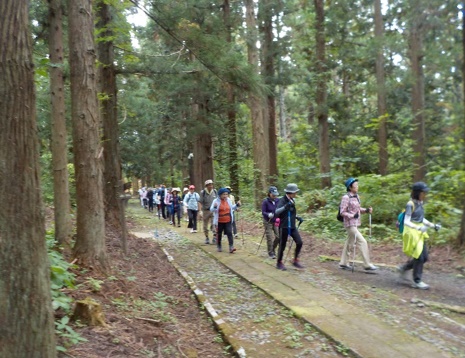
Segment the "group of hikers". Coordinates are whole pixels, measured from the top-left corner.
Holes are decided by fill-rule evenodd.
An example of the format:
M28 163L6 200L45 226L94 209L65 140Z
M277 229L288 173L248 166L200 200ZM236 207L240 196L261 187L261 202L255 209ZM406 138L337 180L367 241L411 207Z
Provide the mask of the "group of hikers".
M229 186L221 188L217 191L212 180L208 178L205 182L205 188L197 193L193 184L183 189L182 197L179 188L167 188L162 184L156 189L150 188L144 192L145 188L139 191L142 206L153 212L154 202L157 206L158 214L175 226L175 218L179 226L184 206L188 216L188 226L193 234L197 232L197 219L199 215L203 223L203 231L205 235L205 244L210 244L210 231L212 235L212 244L216 244L218 252L222 252L222 236L227 236L230 254L235 252L234 239L237 235L235 216L241 204L239 199L236 203ZM274 186L270 186L266 197L262 203L261 208L268 255L272 259L277 259L276 268L280 270L286 270L283 260L288 238L292 238L296 248L293 253L292 265L300 270L304 268L299 259L303 243L299 231L299 227L303 220L297 213L295 199L300 190L296 184L290 182L284 190L284 194L280 199L278 189ZM417 182L412 185L411 197L406 206L403 218L403 251L410 259L398 268L401 278L406 279L407 270L413 270L413 288L428 289L429 285L422 281L423 266L428 259L428 251L425 241L428 237L427 228L433 228L438 231L442 225L429 222L424 216L424 202L429 189L425 182ZM358 179L350 177L345 182L346 192L340 200L339 215L347 234L338 267L343 270L353 270L356 248L361 254L364 270L368 272L373 272L379 269L371 262L367 242L358 229L361 224L361 214L371 215L373 207L363 207L358 193L359 187ZM349 255L350 251L354 256L351 265Z

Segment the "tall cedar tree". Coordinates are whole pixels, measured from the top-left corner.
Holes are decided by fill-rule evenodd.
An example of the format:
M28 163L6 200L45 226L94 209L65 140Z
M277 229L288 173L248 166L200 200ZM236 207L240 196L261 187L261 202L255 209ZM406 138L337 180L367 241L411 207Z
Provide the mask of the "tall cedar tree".
M321 184L322 188L331 188L330 163L330 148L329 129L327 109L327 84L326 86L327 71L325 49L325 31L324 22L325 18L324 9L324 0L314 0L316 16L315 24L316 28L316 52L317 62L316 66L317 70L317 77L316 102L317 106L316 110L319 127L319 154L320 166Z
M465 201L464 199L462 218L460 226L460 230L458 236L458 242L461 247L465 247ZM462 47L463 59L465 59L465 6L465 2L462 2ZM465 120L465 60L462 60L462 83L463 97L464 119ZM465 130L462 129L464 137L464 143L465 141ZM465 163L465 156L463 159ZM464 127L465 129L465 122L464 123Z
M96 54L93 33L93 15L92 4L90 0L70 0L68 4L69 10L69 33L72 117L73 135L73 146L76 182L77 222L77 236L74 251L75 257L84 265L93 267L104 272L108 267L105 245L105 233L103 187L103 151L100 140L100 133L99 110L97 94Z
M56 357L56 352L53 313L51 303L50 269L45 242L45 223L39 178L39 157L35 107L34 72L32 57L32 45L28 17L28 0L2 0L0 4L2 19L0 24L0 114L0 198L2 205L0 212L0 348L0 357Z
M269 158L268 127L264 119L264 115L266 112L265 101L261 94L250 91L248 95L248 105L251 113L253 146L253 153L255 184L255 191L254 195L255 201L255 207L259 208L262 193L266 192ZM255 15L255 4L253 0L245 0L246 12L247 38L248 63L256 70L257 74L259 70L258 66L257 31Z
M377 47L376 62L377 100L379 122L378 133L379 159L379 173L382 175L388 175L388 154L387 131L387 112L386 95L385 82L384 59L383 44L384 46L384 26L381 9L381 0L374 0L375 20L375 38Z
M112 18L110 5L105 1L98 1L97 6L98 10L97 14L98 18L97 27L102 30L100 34L101 39L98 44L99 74L99 90L102 95L101 106L101 111L103 130L104 162L104 192L105 214L106 222L115 228L122 238L123 252L127 251L125 218L123 205L120 196L123 192L123 187L119 140L119 127L117 115L117 95L116 72L114 62L114 49L113 42L114 34L112 28Z
M50 83L52 132L51 145L53 172L54 194L55 237L59 244L68 244L71 238L71 231L72 229L69 186L69 176L67 166L68 162L67 155L67 133L65 111L64 77L63 70L63 28L62 24L63 16L62 0L49 0L49 49L51 66L50 67Z

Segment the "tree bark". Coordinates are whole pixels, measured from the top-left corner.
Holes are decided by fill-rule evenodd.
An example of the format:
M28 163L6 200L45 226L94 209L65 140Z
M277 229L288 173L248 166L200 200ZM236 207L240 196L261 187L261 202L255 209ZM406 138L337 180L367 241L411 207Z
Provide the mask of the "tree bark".
M28 0L2 0L0 4L0 13L2 17L0 24L0 42L2 46L0 53L0 198L2 205L0 216L0 357L56 357L54 322L51 303L50 268L45 242L45 223L39 176L39 147L36 122L33 60L31 35L29 31L28 8Z
M197 135L194 141L194 149L193 168L194 178L193 182L196 188L199 190L204 187L205 180L210 179L214 180L213 161L213 141L210 133L207 130L203 133ZM193 114L193 118L197 118L198 122L203 123L205 128L208 128L208 120L206 114L206 104L195 104L192 106Z
M459 233L457 239L459 246L464 247L465 245L465 199L464 203ZM462 51L463 57L465 60L465 2L462 2ZM464 124L465 129L465 61L462 61L462 86L463 94ZM461 129L464 137L463 139L465 142L465 130ZM463 159L465 163L465 155Z
M99 110L97 96L97 77L95 65L96 57L93 33L93 12L90 0L69 0L69 34L70 56L71 92L74 159L76 178L77 220L77 237L74 249L74 255L83 265L90 266L102 271L107 271L108 265L105 244L105 233L103 187L103 167L102 148L100 142L100 133Z
M65 111L64 80L63 67L64 63L63 56L63 32L62 27L63 15L62 0L49 0L49 35L50 71L51 111L51 125L52 135L51 144L54 190L55 238L60 245L68 245L70 242L72 230L69 184L69 175L67 166L68 162L67 155L68 151L67 146L67 133Z
M329 129L327 109L327 87L326 83L327 79L327 71L325 53L325 36L324 21L325 17L324 12L324 0L314 0L316 16L315 24L316 28L316 49L317 65L316 63L318 81L317 79L316 100L316 116L318 120L319 128L319 157L320 165L321 185L323 189L331 187L330 149Z
M277 158L277 134L275 92L275 67L274 62L276 54L273 31L273 4L270 2L260 2L260 9L262 24L263 43L262 44L263 71L265 83L268 88L268 93L266 97L267 108L266 115L264 119L267 124L268 129L269 155L269 161L268 165L269 169L268 176L268 184L277 184L278 175Z
M265 102L264 98L258 94L251 91L248 95L248 106L251 112L252 126L253 150L254 172L254 206L259 209L262 195L266 192L267 182L267 178L269 171L268 165L269 161L269 153L268 130L263 116L264 112ZM246 12L247 38L248 63L258 72L258 52L256 44L258 40L254 6L254 0L245 0Z
M236 98L234 88L229 82L224 85L225 88L227 100L228 135L229 151L229 172L230 182L229 184L238 198L240 197L239 178L238 158L237 149L237 139L236 116ZM232 36L230 6L229 0L224 0L223 8L224 10L224 20L226 28L226 41L230 44L232 44Z
M107 2L101 0L97 2L98 14L98 20L97 27L102 30L100 34L101 38L98 45L99 75L100 93L102 94L101 107L103 130L104 164L104 189L105 217L107 224L110 224L121 236L123 251L127 254L127 235L125 221L124 207L120 198L123 192L123 184L121 166L119 139L119 127L117 115L117 94L116 75L114 63L114 53L113 40L108 40L113 38L111 9Z
M413 26L409 35L409 47L412 76L413 80L412 87L412 101L413 123L414 128L413 133L414 147L414 181L423 181L426 175L425 154L425 130L424 107L424 77L422 65L422 61L423 55L422 51L423 43L423 37L418 27Z
M374 0L375 18L375 39L377 48L376 65L377 95L377 101L379 121L378 133L379 159L379 173L384 176L388 174L388 154L387 131L387 114L386 95L385 82L384 59L383 47L384 43L384 26L381 9L381 0Z

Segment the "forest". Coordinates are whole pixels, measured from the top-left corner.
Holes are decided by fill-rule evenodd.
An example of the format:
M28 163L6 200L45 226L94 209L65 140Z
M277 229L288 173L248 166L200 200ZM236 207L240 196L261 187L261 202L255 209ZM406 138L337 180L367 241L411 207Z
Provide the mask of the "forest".
M0 5L0 114L0 195L4 206L0 213L0 271L0 321L19 322L0 331L0 357L35 351L38 357L53 357L55 349L53 317L52 296L56 294L48 278L50 251L59 246L68 248L75 263L105 272L110 266L105 246L105 234L109 227L121 237L123 252L127 252L127 231L122 194L131 182L130 194L145 186L195 186L200 191L206 179L213 179L217 188L228 185L253 216L271 184L282 191L288 183L296 183L301 189L297 205L305 217L303 228L328 239L342 230L335 221L337 209L347 177L358 177L363 201L374 208L373 224L380 239L397 240L395 221L408 199L412 183L423 180L430 188L427 216L444 226L436 244L449 244L462 253L465 246L465 3L446 0L313 0L93 0L3 0ZM53 229L46 232L44 208L54 209ZM23 343L10 344L15 336L23 336ZM37 304L23 298L25 293L36 298ZM36 319L23 320L23 313ZM143 15L144 23L135 22Z

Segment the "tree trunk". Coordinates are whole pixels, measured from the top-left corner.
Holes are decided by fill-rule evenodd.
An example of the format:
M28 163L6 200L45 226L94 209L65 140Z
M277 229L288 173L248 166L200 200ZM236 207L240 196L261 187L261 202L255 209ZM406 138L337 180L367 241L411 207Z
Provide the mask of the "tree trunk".
M194 141L194 151L193 166L194 178L193 182L197 189L200 190L204 187L205 180L210 179L214 180L213 161L213 143L211 135L208 131L197 136ZM193 114L193 118L197 118L197 122L203 123L205 128L208 128L208 120L206 114L206 106L203 104L195 104L192 106Z
M259 208L263 194L266 193L267 183L269 156L269 151L268 132L263 115L265 102L262 96L251 91L248 95L248 106L251 112L252 126L253 150L254 172L254 203L256 208ZM246 12L247 36L248 63L254 68L258 74L258 52L256 43L258 38L257 33L256 22L254 12L254 0L245 0Z
M425 156L425 130L424 107L424 77L422 65L422 52L423 42L422 35L417 27L413 26L409 35L409 47L412 76L413 80L412 87L412 101L413 123L414 128L413 132L414 148L414 181L423 181L426 175Z
M60 245L68 245L71 239L72 229L69 187L69 175L67 166L68 162L67 155L68 151L67 146L67 133L65 111L64 84L63 65L63 35L62 26L63 10L61 0L49 0L49 35L50 71L51 111L51 127L52 135L51 144L54 190L55 238Z
M95 65L96 57L93 33L93 21L91 1L87 0L69 0L69 34L70 56L71 92L73 134L73 145L76 180L77 220L77 237L73 255L84 265L91 266L99 270L105 271L108 267L105 245L105 233L103 189L103 162L102 153L103 149L100 144L100 133L99 110L97 96L97 78Z
M0 4L0 13L2 17L0 24L0 42L2 46L0 53L0 199L2 206L0 214L0 357L56 357L54 321L51 303L50 268L45 242L45 223L39 178L39 146L37 132L31 35L29 31L28 8L28 0L2 0Z
M127 250L127 238L124 209L120 196L123 192L123 185L121 167L119 140L119 127L117 115L117 93L116 76L114 62L113 37L111 9L107 2L101 0L97 2L98 14L98 20L97 27L103 31L100 34L101 39L98 44L99 76L100 92L103 98L101 102L101 110L103 129L104 163L104 184L105 218L107 223L114 227L121 236L123 249L126 254Z
M377 92L378 111L379 121L378 134L379 156L379 173L384 176L388 174L388 160L387 127L387 112L386 97L385 82L384 59L383 47L384 41L384 27L381 9L381 0L375 0L374 4L375 12L375 39L377 47L376 68Z
M317 62L316 66L317 70L317 77L316 102L316 116L318 120L319 128L319 154L320 166L321 184L322 188L327 188L331 187L330 149L329 130L327 110L327 87L326 83L327 79L327 72L325 54L325 35L324 22L325 18L324 11L324 0L314 0L316 16L316 20L315 24L316 28L316 52Z
M462 217L459 234L457 239L459 246L464 247L465 245L465 199L463 208ZM465 2L462 2L462 51L463 57L465 60ZM465 61L462 61L462 79L463 99L464 105L463 103L464 115L464 129L465 127ZM463 139L465 143L465 132L462 128L462 132L464 135ZM464 157L464 163L465 161L465 155Z
M228 83L224 85L226 93L227 101L228 133L229 151L229 167L230 185L239 200L240 197L239 176L237 145L236 111L236 98L233 86ZM229 0L224 0L224 20L227 31L226 39L229 44L232 43L230 10L230 5Z
M277 184L278 175L277 158L277 135L276 114L275 91L275 67L274 62L276 54L273 31L273 4L270 2L260 2L260 13L263 26L262 27L263 40L262 47L263 69L264 80L269 92L266 97L267 108L266 115L264 119L267 124L268 129L269 155L269 161L268 165L269 169L268 176L269 176L268 180L269 184Z

